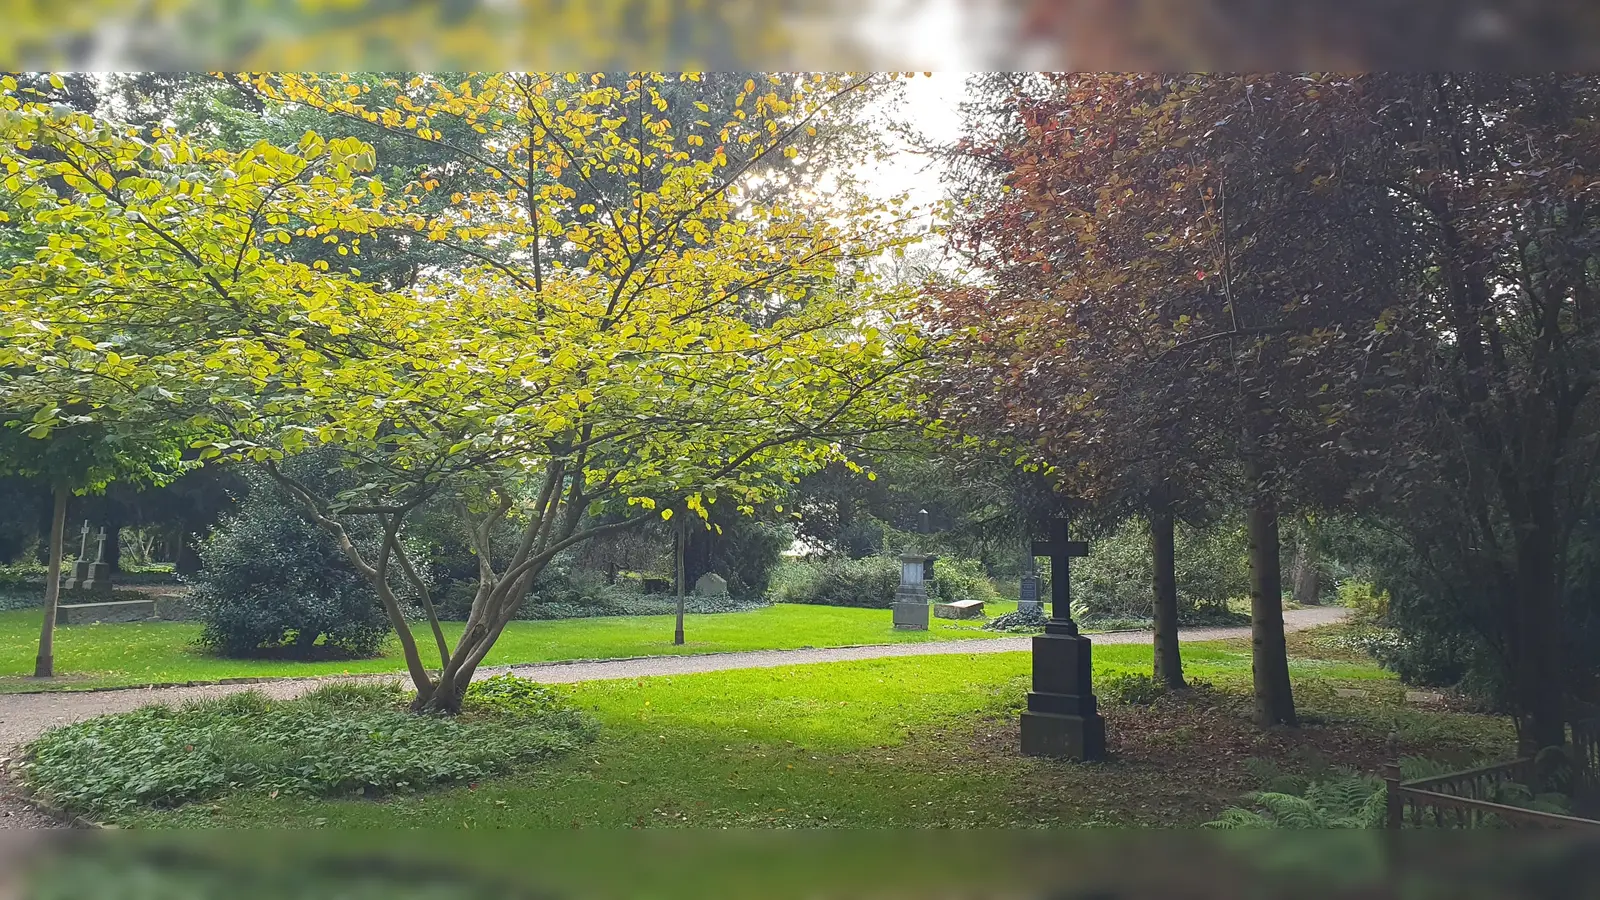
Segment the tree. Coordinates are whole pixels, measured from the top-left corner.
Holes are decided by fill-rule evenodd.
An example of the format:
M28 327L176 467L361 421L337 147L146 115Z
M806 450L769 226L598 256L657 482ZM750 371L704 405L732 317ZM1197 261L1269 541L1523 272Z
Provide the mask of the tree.
M1383 380L1353 412L1353 438L1375 463L1358 498L1404 535L1428 574L1422 585L1459 612L1504 667L1522 741L1533 749L1562 743L1569 682L1562 633L1583 615L1581 586L1570 583L1572 535L1592 507L1600 450L1600 404L1595 391L1600 349L1596 285L1600 231L1593 194L1600 163L1600 134L1592 124L1600 105L1600 86L1593 78L1557 76L1372 76L1335 82L1321 104L1332 140L1312 165L1327 167L1342 184L1379 186L1391 200L1411 296L1374 322L1368 338L1381 353Z
M719 127L661 117L660 74L624 78L488 74L455 85L424 77L386 84L395 105L367 109L373 87L356 79L284 75L254 79L261 93L430 142L501 187L454 196L440 213L422 202L439 184L427 175L394 187L361 174L375 163L369 144L307 133L288 148L264 142L237 152L18 101L12 94L0 131L12 187L28 215L66 233L6 277L0 363L29 371L41 387L65 381L58 347L75 347L75 366L108 369L115 378L72 382L92 404L123 396L151 397L203 434L201 455L257 461L330 534L377 592L394 626L423 710L457 711L469 680L549 560L571 546L683 510L706 518L713 503L752 512L805 472L846 456L844 445L915 419L909 380L925 359L924 340L896 319L897 296L881 291L855 263L900 240L897 222L870 208L829 209L818 203L748 202L741 178L829 115L836 98L871 89L878 80L802 75L747 79L729 121ZM435 498L451 503L478 556L479 585L461 638L450 648L402 535L409 515ZM430 273L406 290L389 290L276 249L311 239L359 257L363 235L401 226L461 254L460 268ZM359 486L329 496L277 463L316 445L337 450ZM402 579L419 597L441 664L430 672L395 593ZM363 516L381 529L376 552L364 552L348 535ZM743 164L724 151L696 161L683 148L713 142L744 149ZM563 178L589 179L595 203L580 203ZM59 158L46 163L21 154L20 145L47 144ZM466 147L446 140L448 120L479 138ZM494 540L504 522L515 525L510 542ZM76 194L63 198L51 182L61 178Z
M1268 725L1295 721L1283 635L1278 519L1281 506L1338 502L1344 476L1335 451L1336 401L1355 390L1348 361L1365 356L1364 333L1395 296L1397 263L1383 254L1396 224L1380 215L1361 232L1354 214L1391 208L1374 189L1328 193L1324 171L1305 165L1317 137L1293 111L1316 103L1320 79L1284 76L1256 77L1065 75L1008 80L1011 99L959 152L989 174L961 212L957 239L988 282L935 294L935 312L967 335L951 386L958 414L1059 468L1072 488L1103 503L1127 503L1152 515L1156 557L1167 560L1164 520L1176 504L1204 511L1214 498L1237 498L1249 510L1257 722ZM1170 611L1170 578L1159 572L1155 596ZM1175 635L1162 656L1175 655Z
M175 476L180 469L177 442L155 438L135 428L120 428L84 421L59 427L42 424L42 420L71 423L75 419L87 419L80 409L43 407L25 418L13 414L15 407L6 395L7 379L0 374L0 473L30 477L51 485L52 507L42 625L34 678L54 677L54 628L60 590L65 524L69 500L72 496L103 491L113 480L160 482Z

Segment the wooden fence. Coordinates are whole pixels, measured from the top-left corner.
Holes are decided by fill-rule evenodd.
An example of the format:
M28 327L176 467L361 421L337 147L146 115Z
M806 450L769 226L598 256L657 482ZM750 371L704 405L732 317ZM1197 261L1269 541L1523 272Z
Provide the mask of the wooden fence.
M1384 776L1387 786L1387 827L1394 830L1408 824L1419 827L1468 828L1497 824L1518 828L1573 829L1600 833L1600 821L1513 806L1493 801L1501 783L1518 783L1537 791L1538 773L1534 757L1525 758L1403 783L1398 762L1384 766ZM1577 798L1593 797L1600 786L1600 717L1573 724L1573 791Z

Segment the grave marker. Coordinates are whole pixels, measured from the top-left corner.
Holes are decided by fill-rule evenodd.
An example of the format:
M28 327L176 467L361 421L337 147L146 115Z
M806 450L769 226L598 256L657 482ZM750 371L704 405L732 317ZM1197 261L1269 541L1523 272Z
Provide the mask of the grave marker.
M1096 697L1092 694L1091 641L1081 635L1071 618L1070 559L1088 555L1087 543L1070 539L1069 521L1061 518L1052 523L1050 539L1032 543L1032 555L1051 558L1051 616L1042 635L1033 637L1033 689L1027 696L1027 708L1021 715L1021 748L1024 755L1056 757L1085 761L1104 759L1105 751L1104 719L1098 714Z

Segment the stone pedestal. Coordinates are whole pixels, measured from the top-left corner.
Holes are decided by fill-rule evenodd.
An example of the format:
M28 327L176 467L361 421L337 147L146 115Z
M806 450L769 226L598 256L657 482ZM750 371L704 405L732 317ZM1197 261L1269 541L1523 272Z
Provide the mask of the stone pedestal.
M921 601L894 601L894 627L900 631L928 631L928 614L930 610L927 600Z
M62 587L68 591L82 588L89 577L90 562L86 559L81 558L76 560L69 576Z
M931 582L927 580L929 557L922 554L909 553L901 556L902 568L901 582L896 589L892 605L893 617L893 627L898 630L927 630L930 622L929 590Z
M112 589L110 563L102 562L97 562L88 566L88 573L86 577L77 587L86 592L103 595L109 595Z
M1021 741L1023 754L1086 761L1099 760L1105 758L1105 726L1092 691L1090 640L1076 633L1075 626L1053 619L1043 634L1033 638L1033 689L1027 696L1027 707L1021 716Z
M1019 601L1017 612L1024 615L1041 617L1045 614L1043 601L1034 600L1032 601Z

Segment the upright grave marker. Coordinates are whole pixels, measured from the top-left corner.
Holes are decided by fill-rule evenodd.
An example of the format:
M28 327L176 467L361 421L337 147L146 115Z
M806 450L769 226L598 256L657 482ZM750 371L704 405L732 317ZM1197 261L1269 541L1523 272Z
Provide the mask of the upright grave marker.
M893 627L898 630L927 630L930 622L930 611L929 600L935 584L934 562L937 557L913 548L901 556L902 569L900 583L895 592L892 608ZM928 513L922 509L919 513L919 530L925 542L928 531Z
M78 586L88 592L109 595L112 589L111 568L105 556L107 537L106 529L102 526L99 530L97 537L98 543L95 562L88 567L87 576Z
M1027 696L1027 707L1021 717L1021 742L1023 755L1069 758L1082 761L1103 759L1105 754L1104 720L1097 712L1097 702L1092 692L1091 642L1079 632L1071 617L1070 559L1088 555L1087 543L1070 540L1068 520L1062 518L1052 523L1050 539L1032 544L1032 555L1051 558L1051 616L1042 635L1033 637L1033 689Z
M1020 581L1020 588L1018 608L1017 613L1028 616L1043 616L1043 602L1039 596L1039 587L1040 581L1031 552L1026 562L1024 572Z
M89 576L88 542L91 531L89 522L87 518L83 523L81 531L80 551L75 560L71 574L64 585L65 589L70 590L82 587Z

